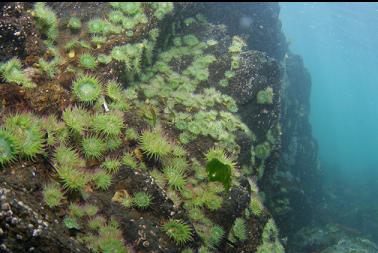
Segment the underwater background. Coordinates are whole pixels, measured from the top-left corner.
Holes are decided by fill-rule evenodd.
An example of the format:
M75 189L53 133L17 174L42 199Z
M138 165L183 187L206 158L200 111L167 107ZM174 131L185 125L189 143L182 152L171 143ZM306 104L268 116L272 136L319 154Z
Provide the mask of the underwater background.
M378 35L376 31L378 5L371 3L241 3L103 2L7 3L0 3L0 252L163 253L373 253L378 252L378 205L375 195L377 191L377 111L375 82L378 53L374 50Z
M378 160L376 153L378 149L378 133L377 82L378 74L375 68L378 63L378 53L375 46L377 40L378 4L371 3L281 3L280 17L283 24L283 29L290 42L290 48L304 57L305 64L311 74L312 81L310 121L312 125L314 135L319 144L319 156L324 173L324 184L328 186L327 190L334 195L332 200L328 199L326 203L341 210L334 213L334 220L348 224L376 241L377 237L377 229L375 215L377 211L376 197L378 178L377 168Z

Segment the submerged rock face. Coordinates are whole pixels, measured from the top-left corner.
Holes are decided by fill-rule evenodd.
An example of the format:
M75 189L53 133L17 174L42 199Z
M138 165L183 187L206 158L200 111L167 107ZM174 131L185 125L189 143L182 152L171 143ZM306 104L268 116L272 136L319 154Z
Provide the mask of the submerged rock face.
M318 177L316 145L308 122L310 79L299 57L288 53L278 16L280 7L275 3L219 4L199 3L155 4L51 3L52 12L43 5L37 6L18 4L18 11L10 11L15 5L4 5L3 9L8 11L7 26L22 30L26 37L17 41L24 50L0 49L0 60L4 62L13 57L22 58L22 66L13 65L19 79L12 78L2 69L0 124L7 127L0 143L10 144L0 151L12 150L12 142L6 136L21 132L40 144L30 161L15 148L9 159L0 162L2 216L7 218L0 222L0 248L5 252L26 252L32 249L36 252L147 252L284 252L274 219L285 236L309 221L317 189L312 181ZM206 166L213 158L229 167L231 185L229 189L220 181L212 181ZM31 112L37 129L11 125L13 112ZM49 207L46 200L46 185L52 182L64 195L57 206ZM13 40L8 29L0 29L1 38ZM68 151L67 156L58 156L58 148ZM80 19L73 30L71 16ZM27 17L30 22L20 22L17 17ZM34 46L27 41L38 36ZM66 178L70 172L79 177ZM20 201L27 213L18 208ZM37 84L29 90L24 85ZM94 141L89 145L83 145L89 140Z

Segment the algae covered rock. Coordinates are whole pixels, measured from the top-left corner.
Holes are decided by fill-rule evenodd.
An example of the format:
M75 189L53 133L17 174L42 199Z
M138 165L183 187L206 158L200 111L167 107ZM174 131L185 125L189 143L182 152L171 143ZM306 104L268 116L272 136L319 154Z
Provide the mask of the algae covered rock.
M207 4L113 2L109 3L58 3L25 5L6 22L21 26L14 17L18 15L30 17L31 29L42 42L35 51L23 41L26 54L11 74L26 78L36 85L30 86L4 78L0 91L2 104L1 113L0 157L5 157L0 172L5 220L1 225L0 236L2 249L13 251L60 252L238 252L283 252L278 230L269 210L264 205L264 197L255 180L268 178L276 168L278 150L280 146L280 118L281 88L279 63L272 56L278 49L257 51L263 47L250 47L251 42L242 34L236 35L231 24L219 24L212 16ZM252 9L270 11L271 4L252 5ZM16 212L18 199L22 200L26 213L22 215ZM23 148L34 144L38 147L32 153L26 153ZM28 119L13 125L9 123L13 118ZM9 58L1 58L3 64L9 63ZM7 52L14 58L19 52Z

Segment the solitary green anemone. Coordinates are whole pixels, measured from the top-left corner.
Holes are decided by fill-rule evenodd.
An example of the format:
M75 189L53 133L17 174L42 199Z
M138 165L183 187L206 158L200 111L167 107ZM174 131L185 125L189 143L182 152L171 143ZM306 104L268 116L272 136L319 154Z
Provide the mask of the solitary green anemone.
M99 138L95 136L87 136L89 137L84 137L82 141L83 152L85 157L90 158L95 158L97 159L101 157L106 149L106 144Z
M13 136L8 132L2 129L0 129L0 166L13 161L16 159L16 155L18 151L17 148L16 142Z
M190 46L194 46L198 44L199 42L199 41L195 35L191 34L187 35L183 37L183 41L186 45Z
M110 55L100 54L99 54L97 58L98 62L104 64L109 64L112 60L112 59Z
M257 93L257 103L260 104L272 104L273 102L273 94L274 96L273 89L270 87L265 88L267 89L261 90Z
M106 158L104 162L103 162L101 166L105 169L110 173L112 173L116 172L120 169L121 165L121 161L117 159L113 158Z
M125 61L127 60L127 56L125 52L125 48L121 46L117 46L113 48L111 52L111 57L116 60L119 61Z
M95 173L93 176L93 180L95 184L97 189L104 190L106 190L110 187L112 179L111 175L110 175L104 171L102 171Z
M120 2L119 7L120 10L126 14L133 15L134 15L143 11L142 7L142 3L138 2Z
M8 61L4 63L0 64L0 71L2 78L6 81L10 83L15 83L21 85L26 88L32 88L36 86L30 79L23 71L22 69L22 65L19 59L15 58L13 58Z
M88 181L88 177L85 174L78 170L73 168L67 167L62 167L57 170L58 174L59 177L63 184L64 188L65 188L70 191L78 191L83 190Z
M63 222L68 229L79 229L80 227L77 221L77 219L73 217L68 217L68 216L64 218Z
M138 165L136 160L135 159L132 154L128 153L125 153L122 158L122 161L123 165L124 165L133 169L136 169Z
M122 99L123 97L123 91L120 85L120 84L115 81L111 81L107 84L106 88L106 92L107 96L108 96L113 100L118 101Z
M185 224L182 220L176 220L172 219L170 220L164 224L162 228L164 232L178 244L184 244L188 242L193 240L192 233L192 231L189 225Z
M88 22L88 29L89 33L96 34L102 33L106 33L108 28L108 25L106 21L98 18L94 19L93 19Z
M270 144L267 142L263 142L265 143L258 144L255 148L254 150L256 157L262 160L264 160L269 157L271 150Z
M73 86L73 92L78 99L78 100L82 102L91 104L100 96L101 92L101 85L99 81L95 77L88 75L82 75L74 81Z
M242 218L236 218L233 225L232 230L233 235L239 240L241 241L245 241L247 238L247 227L244 219Z
M77 30L81 28L81 22L80 18L76 17L72 17L69 19L68 26L69 28L75 30Z
M123 126L123 116L122 114L112 113L108 113L104 114L98 114L93 117L92 123L92 127L95 132L103 134L107 136L114 136L120 134Z
M84 130L88 127L88 123L90 119L90 117L89 113L85 110L79 107L69 107L64 110L62 117L64 121L69 128L75 132L79 133L83 133Z
M64 196L60 189L59 184L55 183L51 183L47 185L46 185L43 190L43 198L45 203L50 207L55 207L60 205L62 200Z
M41 33L45 34L50 42L55 41L58 35L58 19L56 15L52 9L47 6L46 5L46 4L42 2L39 2L34 5L34 11L36 20L36 24L37 28Z
M92 36L91 40L94 44L98 45L103 44L107 41L107 38L105 36L101 36L96 35Z
M141 148L146 155L150 158L160 159L165 156L171 153L172 149L172 146L166 138L161 131L162 130L155 128L157 129L152 130L148 130L144 131L140 137L139 142Z
M113 23L122 23L123 18L124 20L124 14L120 11L117 10L109 12L108 17L109 21Z
M217 225L216 225L212 227L211 228L209 232L210 232L206 239L207 243L208 243L209 247L213 248L217 246L221 241L225 234L225 232L224 230L221 226Z
M187 181L186 180L184 176L184 174L181 170L173 168L174 167L169 167L164 169L164 174L167 180L169 185L177 190L182 190L186 184Z
M10 132L14 136L14 140L18 148L19 146L20 153L27 158L33 159L37 154L41 154L44 152L43 145L43 135L37 120L33 118L31 114L18 114L11 116L7 117L4 124L6 130Z
M83 167L86 163L81 159L76 151L68 147L62 145L56 148L54 156L58 166L63 166L75 168L76 167Z
M131 128L128 128L125 132L125 139L129 141L134 141L138 140L138 133L135 129Z
M145 209L149 207L150 203L151 205L152 198L148 193L142 192L138 192L134 194L133 199L133 204L137 207L141 209Z
M85 53L81 55L79 59L80 66L86 69L93 70L97 67L97 65L96 58L90 54L86 53Z

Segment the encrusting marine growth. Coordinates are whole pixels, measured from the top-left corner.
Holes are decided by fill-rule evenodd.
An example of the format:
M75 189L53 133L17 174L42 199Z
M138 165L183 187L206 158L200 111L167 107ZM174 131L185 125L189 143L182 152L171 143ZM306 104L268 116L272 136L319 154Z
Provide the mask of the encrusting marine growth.
M253 146L257 138L235 113L239 110L236 101L230 96L220 92L219 87L225 88L235 80L241 63L240 58L246 44L241 37L235 36L227 41L199 35L193 27L210 26L204 16L199 14L179 22L172 22L170 36L164 38L159 26L166 16L171 15L174 9L173 3L151 3L111 2L103 15L89 19L77 15L61 20L46 3L36 3L31 14L35 20L38 32L47 49L43 56L36 60L12 58L0 65L1 78L10 85L19 83L23 92L29 89L44 90L44 83L61 88L63 94L70 94L58 101L58 109L47 116L39 111L8 114L1 118L0 135L0 166L5 169L17 160L24 162L32 160L50 167L41 195L46 206L60 211L60 219L76 239L95 252L129 253L134 246L137 252L141 238L125 238L125 224L131 224L143 214L153 217L151 222L161 234L153 229L155 239L162 235L183 252L213 252L228 239L240 248L248 239L248 216L232 216L232 229L216 224L214 218L229 205L233 188L240 188L241 163L238 156L242 149L238 138L242 135ZM268 158L274 147L272 141L260 140L252 149L251 155L263 161ZM280 247L278 240L267 240L267 233L278 236L274 226L268 222L264 229L263 245L258 250L262 253L267 248ZM257 197L253 196L243 212L258 217L265 213L264 205ZM222 60L217 51L217 47L223 47L227 57L227 66L218 79L211 69ZM268 87L257 92L257 104L273 104L273 89ZM172 216L163 218L156 215L155 207L166 208ZM113 209L106 210L111 204L128 214L112 217ZM135 182L137 177L145 178L146 186ZM105 203L110 194L114 196L111 203ZM122 220L132 216L132 222ZM164 204L160 195L164 195Z

